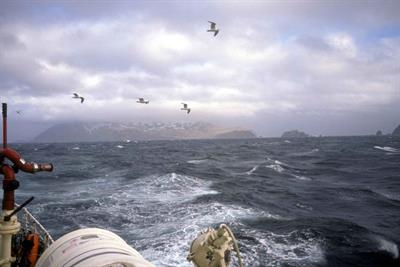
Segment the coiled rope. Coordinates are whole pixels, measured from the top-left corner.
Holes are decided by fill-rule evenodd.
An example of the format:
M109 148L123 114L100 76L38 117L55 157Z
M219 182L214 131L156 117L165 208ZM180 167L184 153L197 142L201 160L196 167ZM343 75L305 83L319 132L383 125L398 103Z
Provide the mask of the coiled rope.
M233 241L234 248L236 252L238 260L239 266L242 267L243 267L242 259L240 254L239 247L238 247L236 239L231 230L227 225L223 224L221 224L220 227L221 228L225 229L228 233L232 239Z

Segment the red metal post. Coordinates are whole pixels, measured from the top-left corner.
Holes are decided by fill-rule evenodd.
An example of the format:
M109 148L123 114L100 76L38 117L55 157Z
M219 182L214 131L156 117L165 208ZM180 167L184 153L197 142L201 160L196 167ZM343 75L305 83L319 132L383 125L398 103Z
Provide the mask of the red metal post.
M0 174L4 175L3 184L3 191L4 191L2 207L3 210L14 210L14 191L19 187L19 183L16 179L15 174L16 170L21 170L25 172L34 173L40 171L49 171L49 172L53 170L53 165L48 163L42 164L33 163L28 163L24 160L21 157L18 153L10 148L7 148L7 104L2 102L3 135L3 149L0 150ZM14 165L12 167L4 163L5 158L11 161Z
M14 193L15 189L13 187L13 183L18 183L15 178L15 174L13 169L9 166L7 165L3 165L0 171L4 175L3 186L4 193L3 196L2 209L5 210L13 210L15 205L14 200Z

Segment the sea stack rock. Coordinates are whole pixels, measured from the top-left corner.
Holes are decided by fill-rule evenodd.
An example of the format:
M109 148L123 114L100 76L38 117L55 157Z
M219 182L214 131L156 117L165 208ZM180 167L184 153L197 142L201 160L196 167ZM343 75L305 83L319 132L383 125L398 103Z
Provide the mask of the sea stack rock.
M400 136L400 125L393 131L392 135L396 136Z

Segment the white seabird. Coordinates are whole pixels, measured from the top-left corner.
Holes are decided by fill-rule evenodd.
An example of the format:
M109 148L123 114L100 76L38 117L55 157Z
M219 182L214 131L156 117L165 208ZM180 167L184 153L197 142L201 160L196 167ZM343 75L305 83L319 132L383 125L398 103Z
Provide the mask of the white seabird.
M74 96L71 98L77 99L81 99L81 103L85 102L84 101L84 97L80 96L76 93L73 93Z
M187 114L189 114L191 110L191 109L187 107L189 106L185 103L181 103L183 104L183 108L180 109L182 110L186 110L187 112Z
M143 104L148 104L149 102L149 100L145 101L144 98L139 98L139 100L135 102Z
M214 32L214 36L216 36L218 34L219 30L220 29L216 28L216 23L211 21L207 21L212 25L210 25L210 29L206 31L209 32Z

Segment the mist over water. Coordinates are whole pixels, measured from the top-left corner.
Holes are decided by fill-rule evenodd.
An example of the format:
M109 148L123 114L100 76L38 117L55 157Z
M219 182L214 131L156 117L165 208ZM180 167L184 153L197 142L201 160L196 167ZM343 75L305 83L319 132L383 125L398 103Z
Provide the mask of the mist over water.
M16 200L20 203L32 195L36 198L28 207L55 238L79 228L96 227L108 229L118 234L137 250L148 260L161 267L192 266L186 259L191 241L204 229L224 223L231 227L238 240L245 266L399 266L400 224L400 139L385 137L334 137L291 140L275 139L172 141L97 143L39 144L16 144L10 146L20 152L26 161L52 162L56 168L53 173L39 173L33 176L19 172L16 176L22 185L16 192Z

